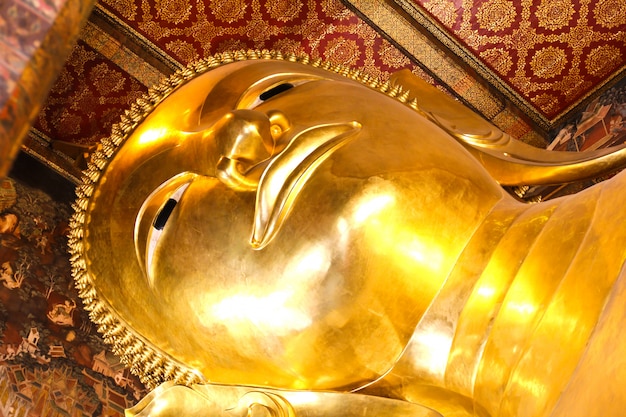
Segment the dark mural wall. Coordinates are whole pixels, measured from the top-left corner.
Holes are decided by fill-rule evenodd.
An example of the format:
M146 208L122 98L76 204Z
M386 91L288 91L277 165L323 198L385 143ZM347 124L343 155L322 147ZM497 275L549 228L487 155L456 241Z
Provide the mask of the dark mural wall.
M132 405L145 394L144 388L107 349L82 307L71 279L69 257L66 250L68 221L71 214L72 186L30 158L21 156L9 178L0 181L0 416L38 416L43 415L100 416L123 416L123 409ZM37 187L28 183L38 182Z
M586 106L583 111L566 122L562 128L554 136L551 142L547 145L547 149L558 151L579 152L591 151L608 147L623 145L626 141L626 78L619 83L605 92ZM611 176L573 183L551 186L528 187L524 191L524 199L531 200L540 196L542 200L550 199L577 192Z

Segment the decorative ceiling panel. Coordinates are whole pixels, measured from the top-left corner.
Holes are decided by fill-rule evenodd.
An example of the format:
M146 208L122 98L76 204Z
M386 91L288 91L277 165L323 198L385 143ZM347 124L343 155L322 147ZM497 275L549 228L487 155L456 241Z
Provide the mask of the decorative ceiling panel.
M62 154L74 158L93 147L110 132L111 126L119 120L119 115L150 86L194 60L226 51L245 49L276 49L284 53L305 54L337 64L362 68L370 77L385 78L392 72L408 67L420 76L432 82L431 78L400 51L337 0L288 0L267 2L259 0L245 1L235 0L219 1L163 0L152 2L138 0L102 0L95 8L86 27L81 31L80 40L62 71L32 130L25 148L32 155L47 163L56 156L39 152L44 148L62 149ZM52 163L53 168L74 181L80 175L78 170Z
M551 130L572 110L585 105L584 100L611 85L626 72L626 11L622 0L585 0L581 1L561 0L389 0L400 12L408 15L421 31L426 30L443 44L544 129Z
M128 106L147 91L146 87L134 77L99 52L82 41L79 41L48 97L46 104L39 115L35 127L48 137L63 141L88 145L96 143L109 133L112 125L118 122L121 114Z
M122 22L132 30L180 63L185 64L197 59L220 52L243 49L276 49L284 53L309 54L313 59L320 58L339 64L364 68L371 76L384 76L390 72L410 65L409 60L337 0L307 0L303 1L281 0L271 2L234 0L207 0L203 1L179 0L163 0L152 2L137 0L103 0L98 6L98 12L105 13Z

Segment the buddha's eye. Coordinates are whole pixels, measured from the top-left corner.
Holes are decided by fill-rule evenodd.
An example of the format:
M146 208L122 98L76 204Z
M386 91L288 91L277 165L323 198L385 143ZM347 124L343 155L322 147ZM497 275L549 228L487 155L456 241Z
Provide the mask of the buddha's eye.
M294 87L294 85L290 83L284 83L267 90L262 93L259 97L261 101L265 101Z
M167 200L167 201L161 209L158 215L153 223L153 227L158 230L162 230L170 216L175 207L177 203L177 200L171 198Z
M162 230L178 202L183 193L189 185L189 183L185 183L176 189L160 210L153 223L153 227L158 230Z
M155 250L160 237L170 217L184 192L191 183L187 182L177 187L160 209L152 224L152 229L150 233L147 247L146 260L147 268L151 265Z
M301 85L315 80L311 79L291 79L290 82L284 82L280 84L271 87L258 94L258 90L253 93L258 95L248 98L252 100L248 103L247 99L245 102L247 103L244 108L252 109L285 92Z

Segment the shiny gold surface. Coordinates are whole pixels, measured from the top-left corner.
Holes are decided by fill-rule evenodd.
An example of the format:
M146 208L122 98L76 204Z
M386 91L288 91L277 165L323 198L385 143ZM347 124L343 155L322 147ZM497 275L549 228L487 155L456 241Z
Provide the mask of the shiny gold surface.
M157 389L129 415L176 415L223 411L252 389L272 400L285 399L284 408L266 415L335 415L332 405L358 398L351 413L363 406L379 415L510 416L545 416L576 411L598 397L603 415L619 415L626 406L622 388L626 375L597 365L600 356L620 358L626 339L615 336L623 319L623 266L626 253L624 173L579 194L535 205L523 204L504 192L499 183L544 183L610 171L624 164L624 150L578 158L523 147L447 97L402 74L382 86L349 69L275 53L253 51L203 60L154 88L130 110L96 156L78 191L70 245L77 285L99 328L133 371L152 387L165 380L194 385L192 389L169 384ZM412 403L403 415L379 396ZM291 400L302 393L311 394L300 412ZM337 393L352 390L368 395L363 397ZM242 414L257 415L256 405Z
M335 416L350 417L377 417L384 416L407 417L441 417L440 413L426 407L397 400L346 393L294 391L208 384L187 387L170 383L164 383L144 398L134 407L126 411L126 417L181 417L209 416L240 417L294 417L298 416L317 417Z

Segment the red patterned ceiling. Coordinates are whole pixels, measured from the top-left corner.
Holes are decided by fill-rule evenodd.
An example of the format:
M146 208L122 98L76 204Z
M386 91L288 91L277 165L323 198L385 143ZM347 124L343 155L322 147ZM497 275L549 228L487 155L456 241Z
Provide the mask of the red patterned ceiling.
M380 75L408 65L408 59L379 36L366 24L337 0L280 0L268 2L257 0L208 0L202 1L180 0L163 0L152 2L137 0L102 0L100 5L178 61L185 64L197 59L222 51L244 49L276 49L288 53L309 54L314 58L320 57L344 65L362 67L373 75Z
M396 0L397 4L414 17L431 27L431 31L469 63L481 72L486 66L491 73L483 74L488 78L495 77L503 82L515 99L524 101L548 121L558 119L583 98L611 81L626 69L626 8L622 0Z
M363 68L370 76L386 78L391 72L408 67L428 79L427 75L367 24L341 4L340 0L282 0L267 2L259 0L207 0L203 1L181 0L102 0L96 7L71 56L52 90L35 126L35 133L46 141L61 141L90 146L106 136L125 108L162 77L196 59L221 52L242 49L277 49L285 53L306 54L336 63Z

